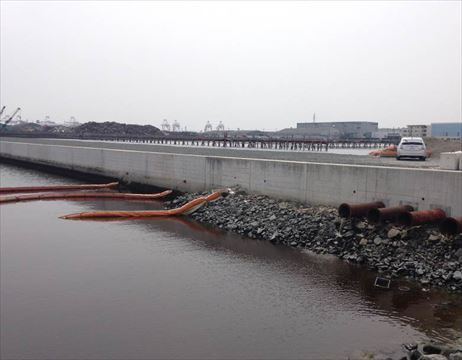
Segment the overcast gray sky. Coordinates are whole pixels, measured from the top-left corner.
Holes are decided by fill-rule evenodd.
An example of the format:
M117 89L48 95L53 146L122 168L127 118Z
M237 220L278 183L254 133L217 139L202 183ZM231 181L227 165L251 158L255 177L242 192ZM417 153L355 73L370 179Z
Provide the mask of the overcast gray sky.
M461 23L462 9L460 1L317 2L239 1L220 2L48 1L1 1L1 104L11 109L21 106L22 116L30 120L43 119L47 115L59 123L74 115L78 121L112 121L161 125L162 119L177 120L191 130L203 129L207 119L215 125L221 120L230 129L278 129L293 126L298 122L311 121L314 111L318 121L344 121L353 120L378 121L383 128L422 123L461 121L461 51Z

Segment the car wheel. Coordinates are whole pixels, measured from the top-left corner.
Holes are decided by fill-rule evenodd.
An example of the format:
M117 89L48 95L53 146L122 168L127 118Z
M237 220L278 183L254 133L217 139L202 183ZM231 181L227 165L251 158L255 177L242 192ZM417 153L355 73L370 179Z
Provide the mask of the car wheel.
M400 156L396 156L396 160L399 160L397 161L401 160L401 157Z
M426 157L421 157L420 159L421 161L425 161L426 159Z

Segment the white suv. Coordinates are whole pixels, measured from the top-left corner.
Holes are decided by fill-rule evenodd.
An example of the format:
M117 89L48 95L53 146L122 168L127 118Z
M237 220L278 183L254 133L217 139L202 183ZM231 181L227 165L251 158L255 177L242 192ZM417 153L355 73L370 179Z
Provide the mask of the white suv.
M424 161L427 156L425 143L421 137L403 137L400 142L397 149L397 154L396 159L399 160L404 157L409 157L416 158L420 159Z

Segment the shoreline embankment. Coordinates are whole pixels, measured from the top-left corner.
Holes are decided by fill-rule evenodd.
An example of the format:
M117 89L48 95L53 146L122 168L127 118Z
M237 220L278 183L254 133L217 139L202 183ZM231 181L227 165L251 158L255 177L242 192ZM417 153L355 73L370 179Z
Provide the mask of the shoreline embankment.
M197 220L253 238L266 239L274 243L300 247L319 253L327 253L355 263L364 264L390 277L407 277L418 280L423 286L437 285L458 292L462 287L462 249L458 249L460 237L450 240L442 236L435 227L429 225L399 228L392 225L376 226L361 220L342 220L338 218L336 208L340 203L357 203L380 201L387 207L409 205L418 210L441 208L449 216L462 216L462 173L458 171L365 166L361 165L339 164L209 156L163 153L119 149L1 141L0 146L0 157L68 171L115 179L128 184L140 184L187 193L182 200L215 188L235 186L246 191L239 191L234 195L211 203L192 216ZM175 202L182 202L180 197Z
M258 240L264 240L273 243L311 251L318 254L330 254L349 262L363 265L376 272L380 276L391 280L402 279L414 281L425 290L432 287L443 288L455 292L462 292L462 234L451 237L443 236L435 225L424 225L409 227L398 227L390 223L377 225L368 223L366 219L345 219L339 218L337 209L330 206L312 206L297 202L279 200L262 195L249 194L241 189L236 188L233 194L209 203L191 215L196 221ZM178 207L203 193L187 193L176 197L174 200L164 203L169 207Z

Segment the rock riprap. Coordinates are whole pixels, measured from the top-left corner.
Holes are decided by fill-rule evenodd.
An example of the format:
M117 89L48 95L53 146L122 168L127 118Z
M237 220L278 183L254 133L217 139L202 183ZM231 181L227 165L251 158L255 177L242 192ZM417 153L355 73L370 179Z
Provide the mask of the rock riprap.
M376 271L383 277L392 279L403 278L417 281L424 287L443 287L451 291L462 291L462 236L447 238L441 235L435 226L427 225L404 228L397 227L391 224L377 225L368 224L364 219L355 219L347 220L339 218L335 208L326 206L312 206L294 202L282 201L260 195L248 194L236 188L235 193L208 204L191 215L195 220L251 238L265 240L278 244L307 249L320 254L331 254L350 262L363 264ZM168 207L177 207L197 196L206 194L190 193L179 196L171 202L166 203Z

